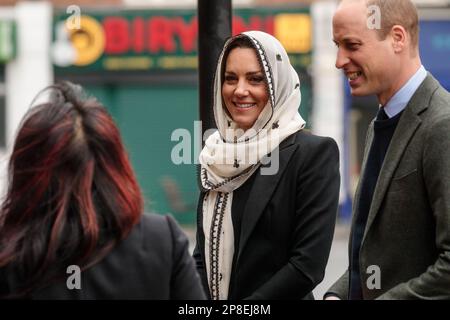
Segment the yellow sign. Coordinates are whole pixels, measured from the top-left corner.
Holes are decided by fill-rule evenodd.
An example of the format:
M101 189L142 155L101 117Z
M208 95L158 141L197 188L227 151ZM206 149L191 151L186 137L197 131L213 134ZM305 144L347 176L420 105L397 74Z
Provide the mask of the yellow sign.
M118 57L108 57L103 61L103 65L106 70L147 70L153 67L154 63L152 57L125 57L122 56Z
M77 53L74 65L79 66L83 66L88 65L97 60L103 53L105 45L105 36L101 24L94 19L88 16L82 16L81 19L80 29L74 29L68 30L70 39Z
M274 23L274 35L283 45L288 53L309 53L312 49L312 39L311 41L312 28L311 17L306 14L279 14L275 16Z

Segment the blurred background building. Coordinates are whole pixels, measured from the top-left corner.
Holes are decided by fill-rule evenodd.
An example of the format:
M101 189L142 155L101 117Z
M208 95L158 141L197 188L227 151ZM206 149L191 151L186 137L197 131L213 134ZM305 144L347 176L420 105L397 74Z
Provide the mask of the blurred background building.
M0 188L6 183L6 161L16 129L23 115L28 109L33 98L42 88L57 80L70 80L81 84L91 93L98 97L109 110L120 127L140 183L147 200L146 210L164 214L171 213L183 224L194 224L198 189L196 181L196 165L201 139L201 130L198 123L197 24L196 0L56 0L40 1L0 0ZM342 222L350 221L351 199L359 175L366 129L377 110L376 98L372 97L354 99L350 96L344 77L334 66L336 50L332 41L331 19L338 0L311 1L287 0L233 0L233 33L256 29L274 34L286 48L301 80L302 100L300 112L315 133L334 137L340 146L342 179L340 217ZM421 26L421 53L425 67L434 74L445 87L450 91L450 0L423 0L416 2L420 8Z

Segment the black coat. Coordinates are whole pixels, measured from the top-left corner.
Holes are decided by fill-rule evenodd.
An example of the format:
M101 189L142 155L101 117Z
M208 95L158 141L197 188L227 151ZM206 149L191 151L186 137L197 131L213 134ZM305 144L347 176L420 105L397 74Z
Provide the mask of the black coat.
M312 299L311 292L323 279L333 237L338 203L340 182L339 167L339 151L333 139L315 136L301 130L281 143L279 149L279 169L276 175L261 175L260 170L255 171L256 175L247 201L242 219L239 247L236 255L235 272L231 275L228 299L232 300L239 299ZM201 193L199 202L198 213L197 244L193 254L206 292L209 292L204 261L204 243L202 207L202 201L205 194Z
M204 299L205 295L198 275L195 269L194 262L188 251L188 239L172 217L149 214L144 214L140 223L133 228L130 234L103 259L91 268L81 272L81 289L68 290L65 279L32 293L31 299L153 299L157 300L176 299ZM12 279L4 269L3 279L13 287Z

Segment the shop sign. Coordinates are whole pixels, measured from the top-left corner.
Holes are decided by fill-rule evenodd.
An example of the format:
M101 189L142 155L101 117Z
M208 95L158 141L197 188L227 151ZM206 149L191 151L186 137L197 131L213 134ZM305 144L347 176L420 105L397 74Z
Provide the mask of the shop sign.
M64 12L55 17L54 30L54 39L52 47L54 65L60 70L84 71L105 70L113 71L130 70L167 70L180 69L191 70L197 68L197 52L198 22L195 10L156 10L151 11L123 11L119 13L93 12L82 12L75 25L70 16ZM312 47L312 27L309 9L291 9L287 10L261 9L238 9L233 17L233 34L249 30L259 30L267 32L277 37L285 47L290 55L292 65L299 67L305 67L310 64Z
M16 55L16 31L15 22L11 20L0 20L0 63L4 63L9 61L13 59Z

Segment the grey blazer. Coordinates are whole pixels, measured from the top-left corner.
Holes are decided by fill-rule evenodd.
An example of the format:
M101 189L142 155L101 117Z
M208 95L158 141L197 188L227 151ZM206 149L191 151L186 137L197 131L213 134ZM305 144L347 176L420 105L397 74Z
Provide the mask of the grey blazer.
M374 193L360 250L360 259L361 281L364 299L450 299L450 95L429 73L406 107L397 127L387 152ZM347 300L349 287L348 270L329 290L326 294L333 294ZM368 130L362 170L364 172L369 150L373 137L373 121ZM377 274L369 266L379 266L380 288L369 289L368 283L375 284L373 275ZM353 231L360 196L362 181L360 181L355 198L352 227Z

